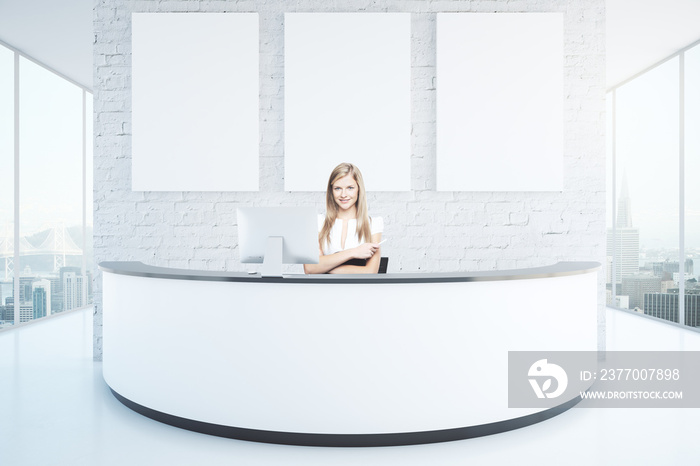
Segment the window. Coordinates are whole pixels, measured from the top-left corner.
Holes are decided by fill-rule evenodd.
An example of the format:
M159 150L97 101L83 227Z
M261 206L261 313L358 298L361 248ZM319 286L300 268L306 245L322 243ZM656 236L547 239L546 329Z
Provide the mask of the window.
M87 266L91 249L91 218L86 215L86 201L91 202L92 196L87 197L88 180L91 191L91 141L92 125L88 123L93 99L88 91L16 51L0 45L0 168L3 172L0 187L0 235L3 272L0 278L2 296L0 326L16 324L87 305L91 300L90 286L91 278ZM19 230L15 229L15 214L19 220Z
M697 277L700 270L700 188L694 180L700 173L700 137L697 130L700 125L700 46L696 45L681 51L645 72L614 88L608 93L609 131L608 153L609 169L615 174L608 178L609 204L607 249L608 263L608 304L699 328L700 288Z
M693 265L692 277L686 286L685 309L685 324L700 328L700 286L698 286L698 274L700 274L700 185L698 177L700 177L700 44L684 53L684 130L683 134L685 170L685 220L684 224L685 236L685 249L686 257L692 261Z

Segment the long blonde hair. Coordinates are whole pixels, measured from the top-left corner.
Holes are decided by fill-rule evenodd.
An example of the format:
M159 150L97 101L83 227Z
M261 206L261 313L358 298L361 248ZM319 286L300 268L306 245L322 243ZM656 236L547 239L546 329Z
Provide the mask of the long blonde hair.
M335 201L333 194L333 184L338 180L348 175L352 175L357 184L358 188L357 200L355 205L356 209L356 233L360 243L371 241L371 231L364 183L360 170L355 166L349 163L341 163L333 169L328 182L326 196L326 214L323 226L319 234L319 244L323 250L323 244L330 245L330 232L334 225L337 218L339 208Z

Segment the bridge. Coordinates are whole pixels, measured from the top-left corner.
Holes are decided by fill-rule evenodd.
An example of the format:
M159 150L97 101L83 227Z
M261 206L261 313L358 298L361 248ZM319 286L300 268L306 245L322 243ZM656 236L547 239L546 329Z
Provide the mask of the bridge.
M63 223L49 228L49 233L40 246L36 247L29 243L25 236L20 238L20 256L27 256L46 255L53 256L54 260L54 270L57 271L66 264L66 256L83 254L82 248L78 247L67 231ZM13 275L14 265L14 242L11 236L0 237L0 259L4 259L5 263L5 280L8 280Z

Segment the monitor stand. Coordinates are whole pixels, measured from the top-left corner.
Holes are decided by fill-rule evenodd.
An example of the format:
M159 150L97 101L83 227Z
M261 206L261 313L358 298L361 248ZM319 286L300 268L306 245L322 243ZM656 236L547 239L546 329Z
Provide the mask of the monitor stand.
M261 268L261 277L282 277L283 249L283 237L279 236L275 236L273 237L268 237L266 246L265 255L263 260L263 264Z

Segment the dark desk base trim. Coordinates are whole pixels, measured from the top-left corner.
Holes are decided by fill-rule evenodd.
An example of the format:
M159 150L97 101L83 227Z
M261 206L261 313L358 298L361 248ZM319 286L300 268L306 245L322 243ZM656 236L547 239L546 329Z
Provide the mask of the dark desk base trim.
M366 434L325 434L281 432L232 427L192 420L160 412L138 404L120 395L110 387L113 394L121 403L138 413L157 421L173 426L201 433L222 437L256 442L302 446L337 447L366 447L397 446L436 443L474 438L508 431L528 426L549 419L569 409L581 401L580 396L554 408L514 419L474 426L440 430L419 432Z

